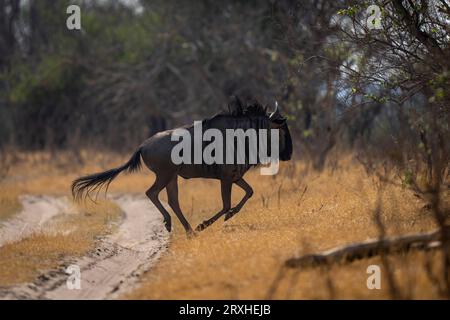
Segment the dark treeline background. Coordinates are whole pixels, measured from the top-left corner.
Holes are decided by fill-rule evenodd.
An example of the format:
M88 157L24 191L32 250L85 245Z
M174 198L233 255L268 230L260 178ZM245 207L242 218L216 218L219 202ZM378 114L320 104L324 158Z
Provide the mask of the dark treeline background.
M254 96L263 103L273 106L276 99L288 117L298 156L311 160L320 169L331 150L354 148L368 167L378 159L402 166L405 180L424 165L430 178L441 180L448 165L450 147L449 110L450 57L449 40L450 3L446 0L426 1L287 1L165 1L152 0L130 1L0 0L0 146L22 150L49 150L93 148L100 150L130 151L155 132L209 116L224 108L230 95ZM67 8L71 3L81 6L81 31L66 29ZM381 7L381 29L368 29L366 10L371 3Z

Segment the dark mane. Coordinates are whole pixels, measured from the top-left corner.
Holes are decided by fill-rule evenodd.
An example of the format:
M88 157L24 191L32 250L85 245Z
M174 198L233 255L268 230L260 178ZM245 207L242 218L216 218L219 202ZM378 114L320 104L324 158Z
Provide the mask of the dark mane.
M223 110L211 117L203 120L202 124L205 129L215 125L215 121L222 118L223 119L228 118L230 122L228 123L234 123L235 120L244 119L251 120L246 124L253 127L258 128L265 128L268 126L268 122L270 114L267 113L267 107L263 107L257 100L252 98L246 99L246 103L242 103L240 99L236 96L232 96L228 105L228 110Z
M248 98L244 104L238 96L232 96L228 105L228 110L221 113L222 115L226 115L236 117L248 116L252 117L263 116L269 116L267 113L267 108L264 108L256 99L252 98Z

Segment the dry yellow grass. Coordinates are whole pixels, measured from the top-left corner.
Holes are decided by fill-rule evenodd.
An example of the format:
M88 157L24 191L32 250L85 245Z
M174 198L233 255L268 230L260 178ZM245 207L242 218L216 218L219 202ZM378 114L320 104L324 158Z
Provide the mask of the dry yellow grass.
M336 265L328 269L284 270L280 273L280 267L287 258L379 236L373 217L380 189L378 180L364 171L358 164L350 160L344 160L339 168L318 173L301 164L291 162L282 166L280 174L273 177L260 176L256 170L249 174L248 180L255 190L254 196L239 214L224 224L221 220L192 240L187 239L181 226L173 214L174 229L169 250L162 257L159 263L146 275L140 288L126 298L153 299L165 298L222 299L232 298L243 299L274 298L391 298L385 269L380 258L365 259L346 265ZM12 172L20 172L6 179L6 186L15 188L21 193L54 194L68 194L72 179L80 175L104 170L124 162L125 158L109 155L82 154L81 158L92 164L74 168L70 155L60 157L57 163L45 154L22 155L23 159ZM385 185L381 190L381 217L388 235L393 235L430 230L436 228L431 212L422 209L424 202L413 195L409 190L393 185ZM432 276L440 274L440 253L411 252L407 254L388 257L394 273L394 280L405 298L438 298L439 294L425 267L429 261ZM221 205L219 184L216 180L180 180L180 199L183 211L193 227L219 210ZM145 169L140 174L122 175L111 184L110 193L128 192L143 193L153 182L154 176ZM42 250L36 250L36 260L49 259L50 263L39 267L46 268L58 260L51 258L58 255L81 254L88 248L80 237L78 248L62 245L77 233L72 233L63 240L58 239L60 251L44 244ZM15 254L5 252L0 257L2 262L9 259L12 271L13 262L26 268L29 251L22 252L21 245L32 249L33 243L46 243L36 238L27 243L15 243ZM368 290L366 269L369 264L380 264L383 273L382 290ZM233 188L233 203L237 202L244 193L238 188ZM24 270L24 274L34 274Z
M148 273L141 287L127 297L142 299L212 299L311 298L391 298L384 267L380 258L366 259L346 265L337 265L328 270L322 268L297 270L279 270L286 258L301 254L309 253L352 242L360 241L379 236L373 218L379 191L377 179L367 175L361 167L350 161L343 161L348 165L334 171L316 172L307 172L305 167L292 165L285 166L282 173L274 177L259 176L257 171L250 174L248 180L255 190L255 195L237 216L225 223L218 222L191 241L186 238L179 224L175 225L175 231L170 248L156 267ZM409 191L398 186L386 185L381 195L381 217L388 235L393 235L430 230L436 228L431 213L421 210L423 203ZM425 268L426 262L430 260L434 276L439 274L439 253L412 252L406 255L388 257L393 270L395 283L405 298L438 298L437 288L428 276ZM219 184L213 181L202 180L182 181L180 188L182 206L194 226L220 209ZM367 276L366 269L371 264L381 265L383 277L382 290L368 290L366 284ZM235 192L234 203L242 196L242 191ZM275 290L270 291L275 282ZM281 281L275 281L281 275ZM307 192L302 196L307 185Z
M20 204L19 197L20 193L17 188L11 187L8 188L0 186L0 222L9 218L16 213L20 211L21 207L21 202Z
M78 156L80 162L75 160L75 156L64 151L54 155L47 152L19 153L15 155L16 161L10 170L8 175L0 185L3 189L12 190L19 194L70 195L70 187L73 180L82 175L103 171L122 164L128 160L128 155L122 156L112 153L103 153L82 151ZM149 188L153 181L153 176L144 170L140 173L135 175L122 175L111 185L110 192L120 192L143 193ZM104 194L98 196L102 198Z
M6 244L0 248L0 285L3 286L13 285L34 280L43 270L55 268L62 263L65 258L81 256L92 250L97 236L106 234L112 231L113 225L112 223L118 220L121 214L120 210L114 203L103 201L94 206L90 204L81 206L69 212L55 217L54 221L51 221L45 230L19 241Z

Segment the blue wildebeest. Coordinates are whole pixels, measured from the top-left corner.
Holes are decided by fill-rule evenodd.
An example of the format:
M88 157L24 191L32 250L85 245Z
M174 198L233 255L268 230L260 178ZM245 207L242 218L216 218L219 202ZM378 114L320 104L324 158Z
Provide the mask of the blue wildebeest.
M171 218L168 212L159 200L159 193L166 187L168 203L180 221L188 235L193 234L193 230L181 211L178 199L178 176L185 178L205 178L218 179L221 183L222 209L212 217L199 225L196 230L201 231L213 223L222 216L227 220L240 211L244 205L254 192L251 187L243 178L244 174L252 167L261 162L253 163L248 162L249 142L245 140L245 163L230 162L210 163L181 163L177 164L172 161L172 150L178 142L173 140L173 134L178 128L157 133L142 143L128 162L121 166L107 171L78 178L72 183L72 192L75 199L83 198L105 186L107 191L109 185L122 171L133 172L138 171L141 167L141 158L147 167L156 174L156 179L153 185L146 191L146 195L163 215L165 226L170 233L171 229ZM292 153L292 141L286 120L279 111L277 106L274 112L267 114L267 108L262 107L257 101L251 100L244 105L237 97L233 97L229 105L229 110L201 122L203 130L214 129L218 130L225 135L226 129L241 130L253 129L257 131L263 129L267 130L278 129L279 137L278 153L276 157L283 161L290 160ZM245 191L245 195L235 207L231 207L231 190L234 183ZM193 133L194 126L181 127L186 131ZM202 150L211 142L202 141ZM230 149L223 148L224 153L230 152ZM194 140L192 140L192 150L195 149ZM237 146L234 140L231 146Z

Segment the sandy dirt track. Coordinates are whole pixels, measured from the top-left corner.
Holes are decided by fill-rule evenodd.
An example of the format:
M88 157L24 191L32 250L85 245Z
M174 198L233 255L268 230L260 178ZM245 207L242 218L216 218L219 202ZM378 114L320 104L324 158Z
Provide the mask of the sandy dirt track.
M28 195L20 197L23 210L12 218L0 223L0 247L6 243L19 240L41 230L45 223L58 214L63 213L68 207L66 198L57 198L45 196L35 196Z
M132 289L138 282L141 275L148 270L157 260L162 252L167 248L168 234L163 225L161 215L148 199L142 196L121 195L110 198L123 209L123 218L116 232L98 240L95 249L86 256L78 259L69 259L62 262L59 270L51 270L41 275L35 282L13 287L0 287L0 299L112 299L116 298ZM69 289L67 285L68 275L65 270L70 264L79 266L81 273L81 289ZM50 212L59 211L65 207L60 205L60 200L53 199L56 203ZM19 216L23 217L31 214L22 212ZM24 206L24 211L35 208ZM51 198L46 198L46 202L52 203ZM15 231L20 230L19 226L15 227ZM18 222L11 224L21 226ZM36 201L35 205L39 205L40 201Z

